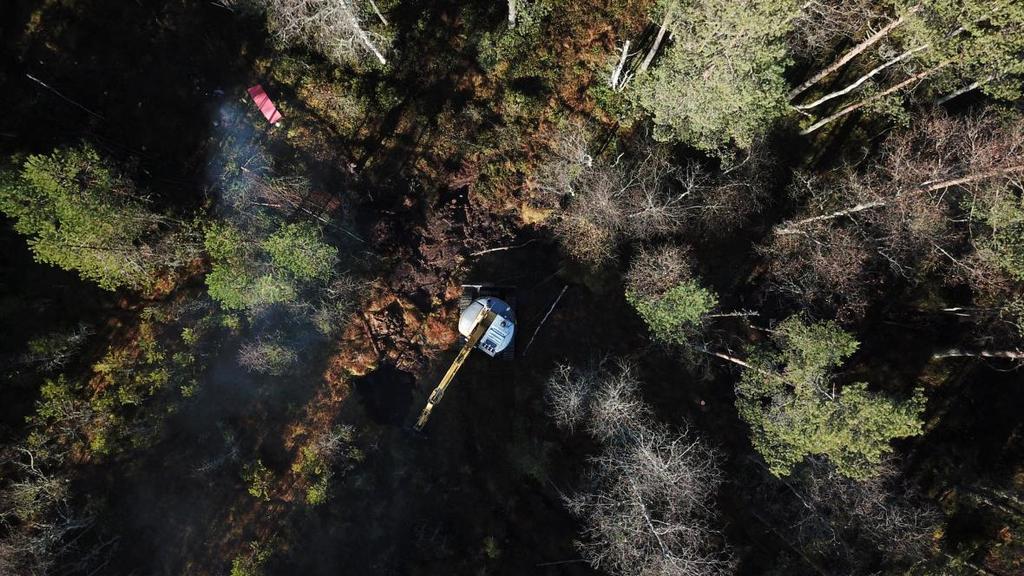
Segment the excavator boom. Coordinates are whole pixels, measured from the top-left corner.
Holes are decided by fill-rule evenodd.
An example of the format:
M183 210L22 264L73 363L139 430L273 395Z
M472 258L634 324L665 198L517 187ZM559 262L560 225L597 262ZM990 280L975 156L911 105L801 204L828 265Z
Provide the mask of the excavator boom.
M438 385L432 392L425 406L413 428L417 431L421 431L426 424L435 405L440 402L447 388L473 349L479 342L498 315L488 308L484 307L479 312L474 322L474 326L464 345Z

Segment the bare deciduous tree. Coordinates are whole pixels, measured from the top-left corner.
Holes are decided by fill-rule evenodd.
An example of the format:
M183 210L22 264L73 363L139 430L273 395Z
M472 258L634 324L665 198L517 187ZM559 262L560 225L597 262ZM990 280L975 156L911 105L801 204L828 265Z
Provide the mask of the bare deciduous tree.
M590 395L597 386L600 373L599 369L591 369L581 370L569 365L560 364L548 379L545 390L550 415L557 426L571 432L585 420Z
M773 145L764 138L757 138L746 151L743 158L726 167L719 176L700 189L702 196L700 204L699 223L704 231L710 235L719 235L728 234L760 214L770 199L770 192L773 187L776 162Z
M812 214L780 225L766 250L776 260L770 264L773 280L793 292L806 291L813 296L844 299L863 294L862 279L867 268L888 268L896 275L912 280L920 273L939 272L950 282L966 280L976 287L998 285L999 263L983 258L987 239L992 233L977 216L1006 198L1019 198L1012 188L1024 170L1024 120L987 114L955 119L938 112L918 120L912 129L895 135L882 147L881 158L862 173L846 168L820 178L797 174L797 195Z
M591 150L590 137L585 127L578 123L570 123L558 132L547 158L536 169L536 185L540 190L554 194L569 196L575 195L577 189L575 185L576 179L586 170L593 167L594 161Z
M626 292L645 298L654 297L692 277L689 251L686 247L669 244L661 244L654 247L642 247L633 258L625 278Z
M834 46L841 42L853 41L862 34L866 23L882 20L878 3L867 0L810 0L802 4L799 16L794 21L791 32L788 37L789 53L801 59L825 65L824 59L831 55L823 51L823 47ZM869 35L868 39L879 36L873 43L883 38L893 27L894 20L885 20L879 27L879 31ZM800 93L790 95L790 99ZM870 44L861 50L867 49Z
M881 467L877 476L863 480L846 479L824 460L810 458L792 477L781 479L765 473L763 468L749 471L756 475L755 485L745 493L754 499L752 506L764 512L758 517L819 573L872 574L880 561L894 568L916 564L931 557L935 531L940 526L941 514L936 506L900 477L898 469L891 460Z
M803 476L801 482L809 500L817 504L819 510L832 515L834 522L843 528L857 530L893 560L902 559L917 560L927 555L940 517L937 507L923 500L917 490L901 481L897 467L890 460L880 470L880 474L867 480L857 481L845 478L824 461L813 460Z
M858 319L868 307L871 282L868 267L873 258L871 245L855 231L839 228L820 227L799 235L775 236L768 245L762 247L758 250L769 259L767 270L770 289L813 307L833 312L842 320Z
M688 220L697 216L708 208L703 202L702 194L707 187L707 177L695 163L681 169L671 165L661 153L650 152L639 161L630 161L621 155L612 163L595 160L587 151L585 135L577 129L566 132L560 139L550 159L541 166L538 172L538 188L564 195L566 204L555 224L555 231L567 252L581 261L596 264L610 259L621 241L643 239L675 232Z
M0 571L5 574L49 574L59 569L60 573L92 572L97 574L107 564L114 540L93 542L90 549L83 548L81 536L93 526L95 519L91 516L82 514L70 504L69 480L47 470L38 453L25 447L14 447L0 459L0 466L9 466L13 472L6 483L0 487L0 527L4 528L0 543Z
M716 515L711 506L721 480L717 452L685 429L675 434L654 422L649 409L637 396L638 382L629 363L619 363L613 370L605 369L605 362L596 362L582 370L561 366L549 381L548 395L556 421L569 429L580 425L604 444L601 453L592 458L583 489L565 499L570 510L584 521L583 540L579 545L582 555L595 567L626 575L710 576L728 573L732 560L713 524Z
M273 34L285 44L303 44L322 53L329 59L338 63L352 62L368 55L373 56L382 66L387 63L381 47L385 39L368 28L363 10L355 0L252 0L253 3L267 10L268 24Z
M284 374L293 367L298 360L298 355L296 351L285 344L282 338L278 336L273 336L269 338L260 338L242 345L239 352L238 361L246 370L253 373L277 376Z
M584 540L580 545L582 553L594 566L624 575L707 576L730 573L729 558L719 552L721 537L711 524L713 518L712 501L721 481L721 474L717 466L717 454L704 443L684 431L678 434L642 427L632 431L630 442L608 445L603 452L592 459L586 489L567 499L568 507L585 521Z
M630 436L635 431L644 428L651 415L649 409L638 397L639 382L635 374L635 368L628 363L620 362L615 371L606 371L600 378L600 383L591 395L588 411L587 431L593 436L604 441L612 441Z

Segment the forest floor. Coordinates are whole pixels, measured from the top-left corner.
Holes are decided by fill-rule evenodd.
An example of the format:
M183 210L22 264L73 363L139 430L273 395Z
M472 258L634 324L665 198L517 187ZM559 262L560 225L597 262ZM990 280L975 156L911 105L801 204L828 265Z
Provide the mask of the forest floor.
M356 80L268 45L261 24L208 2L135 3L86 0L63 2L17 1L4 33L4 49L19 56L4 60L0 77L14 102L49 98L50 107L22 107L4 119L0 141L42 152L86 138L117 158L137 158L137 171L157 202L182 210L218 207L211 167L222 143L245 132L267 147L274 161L310 176L318 206L328 206L336 226L330 233L372 268L364 298L339 338L313 353L301 372L277 379L251 376L237 366L238 338L227 338L212 350L198 398L167 416L157 442L130 456L81 465L80 489L107 494L120 549L115 565L126 573L223 574L252 541L275 542L274 574L590 574L573 545L579 529L561 499L574 486L593 445L557 431L544 412L543 383L557 364L642 356L643 397L673 426L685 418L735 454L749 453L749 439L733 408L733 378L726 372L689 370L667 352L649 345L640 321L625 302L618 274L593 275L564 258L542 224L555 202L533 189L522 169L549 147L559 117L587 114L606 135L621 129L591 95L615 47L607 2L603 11L571 4L555 19L563 40L537 49L565 80L550 88L536 77L504 78L505 70L482 70L471 38L501 23L504 6L496 4L477 13L456 2L403 2L394 12L403 50L385 76L371 70ZM456 353L459 286L465 282L516 286L518 326L517 357L511 364L472 355L420 437L407 429ZM73 275L49 271L19 280L17 291L57 302L46 310L103 326L99 348L132 346L140 309L151 302L86 288ZM353 426L365 459L335 481L327 504L314 508L304 505L305 480L293 470L305 440L341 424ZM985 390L967 390L944 401L974 403L977 411L932 432L957 445L976 435L1006 438L1014 404L987 406ZM745 573L758 574L759 557L779 553L756 543L774 538L742 507L743 495L726 491L722 496L729 539L744 543ZM197 474L203 464L218 461L233 447L258 456L275 475L267 502L252 497L232 465ZM706 246L708 254L737 254L729 263L703 262L712 284L741 287L754 273L748 238ZM260 81L285 114L282 127L266 127L246 100L245 88ZM924 360L894 349L880 350L895 379L916 377ZM198 271L155 301L166 302L201 292ZM87 114L25 79L33 73L95 112ZM525 100L539 112L530 122L514 121L510 102ZM30 394L3 415L4 423L24 419L34 400ZM621 24L639 35L649 24L638 20ZM998 464L1004 451L975 457ZM23 248L3 257L27 262ZM21 238L4 237L3 246L20 246ZM564 289L564 295L542 326L541 321Z
M27 23L25 36L4 39L22 57L5 63L4 76L16 99L37 100L41 87L25 79L31 73L95 113L87 114L52 94L53 109L27 108L3 128L24 148L40 150L85 138L113 156L136 158L143 185L162 203L180 209L207 203L211 157L225 135L239 137L232 122L259 126L260 118L245 109L245 87L261 81L285 113L283 126L257 134L278 161L299 163L323 196L348 188L333 205L374 253L387 255L386 264L340 340L300 373L268 388L236 367L237 346L229 342L214 352L198 399L167 419L159 441L131 458L81 466L80 488L109 493L110 523L119 537L118 567L149 566L154 573L217 574L252 541L278 541L280 563L292 573L333 574L341 569L379 573L587 573L571 545L577 528L559 500L581 463L546 422L540 385L557 361L637 350L642 332L618 290L599 295L572 284L525 356L506 366L481 356L471 357L422 438L406 428L453 357L459 283L484 282L517 286L520 337L532 333L562 288L571 282L555 246L535 227L546 208L532 205L512 164L542 148L551 119L526 129L503 157L466 156L465 140L492 134L502 119L458 114L470 100L487 106L497 87L479 68L465 38L469 26L457 5L431 5L425 26L396 22L400 30L426 30L403 42L443 56L438 62L400 61L387 79L399 96L394 106L351 130L330 113L337 86L315 80L324 68L301 70L268 49L258 25L207 2L158 6L81 1L63 4L18 2L12 22ZM330 503L313 511L301 503L304 485L292 468L303 439L340 423L354 426L367 459L333 487ZM277 477L268 502L252 498L230 465L211 475L196 475L195 469L219 457L226 428L245 451L255 450ZM595 66L610 41L610 30L595 14L553 51L570 66ZM107 325L97 346L131 349L137 330L132 319L146 303L100 293L92 321L118 313L125 320ZM581 83L563 83L545 104L550 119L561 107L589 108L585 74ZM504 163L499 181L477 184L485 163ZM530 242L525 247L473 257L472 252ZM412 4L399 12L415 19L423 12Z

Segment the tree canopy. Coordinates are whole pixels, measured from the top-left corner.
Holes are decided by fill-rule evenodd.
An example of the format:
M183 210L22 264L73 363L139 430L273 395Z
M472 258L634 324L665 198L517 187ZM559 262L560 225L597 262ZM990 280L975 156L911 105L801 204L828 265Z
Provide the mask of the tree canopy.
M210 295L228 309L254 309L293 300L303 287L311 283L324 283L331 278L334 264L337 259L337 249L323 241L317 228L309 223L284 225L260 243L255 245L247 239L241 229L231 224L216 224L207 229L205 245L213 267L205 279Z
M655 339L661 342L683 344L692 330L700 325L703 319L717 304L717 296L691 279L682 282L666 290L662 294L645 296L634 292L627 292L626 297L648 327Z
M90 146L57 149L51 154L29 156L18 175L7 173L0 182L0 210L15 220L15 230L29 237L28 244L37 260L71 270L109 290L122 287L143 288L150 284L161 262L151 243L165 219L149 209L144 198L137 194L131 181L120 173L112 163Z
M1024 60L1020 57L1024 50L1024 5L1015 0L934 0L922 3L923 9L916 11L903 29L906 47L929 46L921 57L932 65L950 61L952 89L977 81L984 92L996 98L1011 100L1021 97L1021 78L1024 73Z
M833 373L859 347L855 338L832 322L808 323L799 317L790 317L771 332L771 343L756 350L737 387L737 407L740 415L751 427L753 445L775 475L787 475L807 456L825 456L843 476L865 478L873 475L885 455L892 451L890 443L893 439L918 435L922 430L921 416L925 401L919 390L909 400L897 400L869 390L867 384L860 382L839 386Z
M731 144L746 149L779 118L785 114L788 87L783 77L788 61L784 38L796 13L796 3L791 0L752 1L699 0L695 2L674 2L666 8L671 11L668 21L673 38L651 73L639 76L633 89L635 102L652 115L656 127L655 136L662 140L680 140L704 151L720 151Z

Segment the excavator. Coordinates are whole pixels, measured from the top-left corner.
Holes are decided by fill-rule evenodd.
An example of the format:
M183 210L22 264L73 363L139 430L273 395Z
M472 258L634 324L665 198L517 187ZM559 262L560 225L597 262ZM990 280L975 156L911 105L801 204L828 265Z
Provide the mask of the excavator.
M463 286L464 292L463 301L469 301L463 309L459 321L459 330L466 340L453 362L439 383L431 393L425 406L413 427L414 431L421 432L426 425L434 408L442 399L447 389L473 349L477 348L492 357L502 356L508 359L511 355L511 346L515 330L514 314L510 305L494 294L494 290L478 285ZM467 289L473 295L466 298Z

